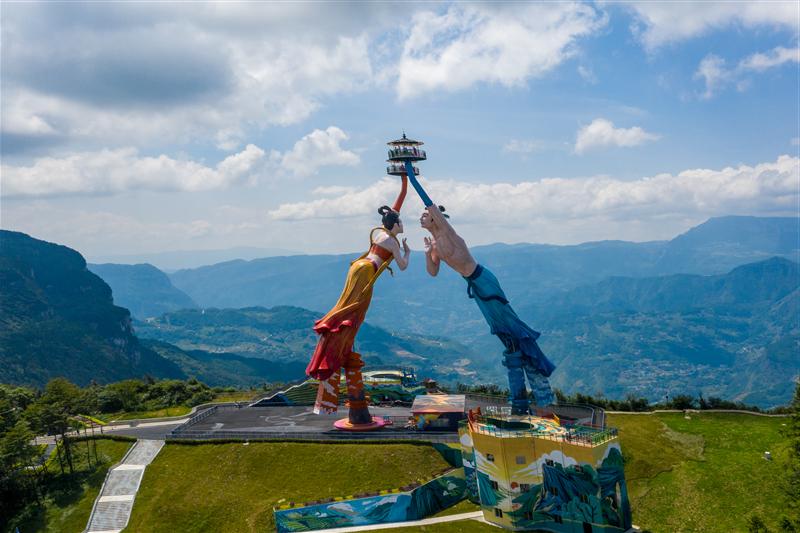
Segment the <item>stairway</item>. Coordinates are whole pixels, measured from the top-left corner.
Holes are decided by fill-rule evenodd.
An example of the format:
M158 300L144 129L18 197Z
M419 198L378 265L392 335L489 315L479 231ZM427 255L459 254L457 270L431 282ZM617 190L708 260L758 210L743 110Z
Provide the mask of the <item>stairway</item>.
M135 497L146 467L156 456L164 445L164 441L156 440L138 440L123 458L121 462L109 471L99 494L96 500L85 531L93 533L118 533L127 526L131 513Z

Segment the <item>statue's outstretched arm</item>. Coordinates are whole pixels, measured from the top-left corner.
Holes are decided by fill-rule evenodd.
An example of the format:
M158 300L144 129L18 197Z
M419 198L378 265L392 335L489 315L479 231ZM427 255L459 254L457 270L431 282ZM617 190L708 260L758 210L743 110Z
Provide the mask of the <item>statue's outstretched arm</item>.
M400 212L406 196L408 180L407 176L404 173L401 177L401 190L392 208L395 212Z
M433 202L424 190L417 180L414 171L411 161L406 161L405 164L406 171L408 178L411 182L412 185L422 200L424 205L427 207L433 205Z

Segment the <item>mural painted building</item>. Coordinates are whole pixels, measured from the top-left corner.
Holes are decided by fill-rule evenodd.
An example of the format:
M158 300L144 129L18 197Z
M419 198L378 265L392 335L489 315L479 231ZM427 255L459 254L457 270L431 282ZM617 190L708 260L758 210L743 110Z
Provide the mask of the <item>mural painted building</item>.
M467 489L472 500L480 503L485 519L504 528L518 531L533 530L567 533L625 532L631 528L631 515L624 475L622 455L616 430L611 428L564 424L557 417L517 416L510 414L510 410L499 408L485 411L471 411L459 430Z

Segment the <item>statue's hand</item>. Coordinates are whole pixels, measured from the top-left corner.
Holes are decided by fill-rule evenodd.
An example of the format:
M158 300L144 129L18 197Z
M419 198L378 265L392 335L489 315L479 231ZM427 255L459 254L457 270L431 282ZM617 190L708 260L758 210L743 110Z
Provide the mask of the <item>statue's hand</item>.
M424 250L426 254L432 253L431 252L433 248L433 241L428 237L424 237Z
M410 253L410 249L407 243L407 239L403 237L402 242L403 250L406 255Z

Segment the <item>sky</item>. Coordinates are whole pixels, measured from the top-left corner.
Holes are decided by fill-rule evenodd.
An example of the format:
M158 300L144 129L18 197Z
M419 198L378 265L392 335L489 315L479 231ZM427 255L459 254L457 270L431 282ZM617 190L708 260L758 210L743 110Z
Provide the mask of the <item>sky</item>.
M800 5L796 2L512 2L395 2L165 3L4 2L0 4L0 226L73 247L88 257L241 247L277 248L304 253L360 252L367 246L369 229L379 224L378 207L394 202L400 179L385 175L386 142L403 134L424 141L429 159L420 163L421 181L435 202L446 206L453 225L470 245L525 242L564 244L609 239L640 241L668 239L715 215L798 216L800 186ZM421 249L423 232L416 223L423 205L411 190L402 212L410 248Z

